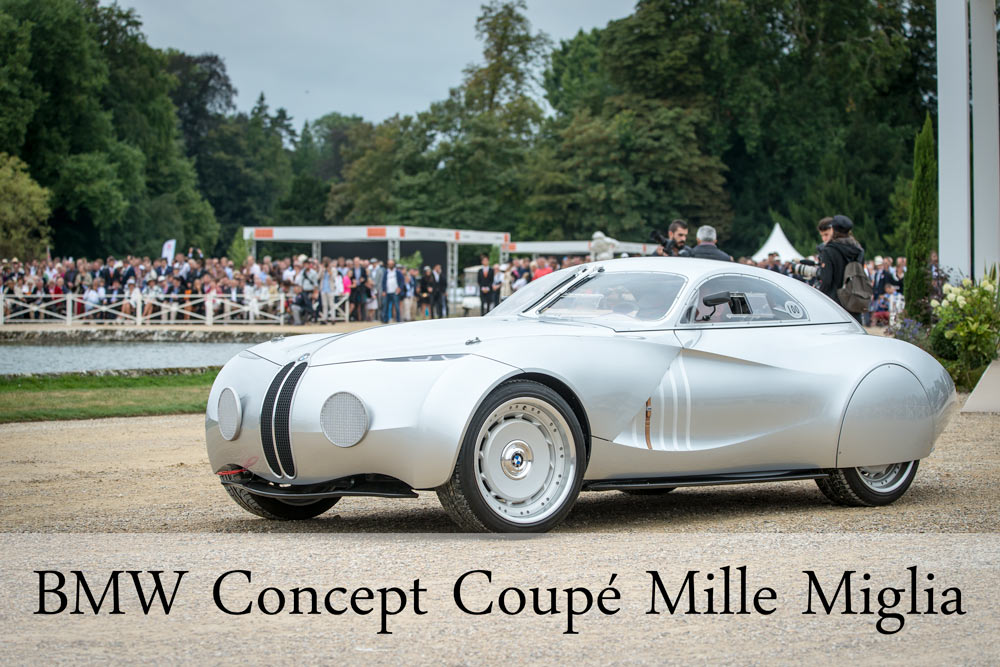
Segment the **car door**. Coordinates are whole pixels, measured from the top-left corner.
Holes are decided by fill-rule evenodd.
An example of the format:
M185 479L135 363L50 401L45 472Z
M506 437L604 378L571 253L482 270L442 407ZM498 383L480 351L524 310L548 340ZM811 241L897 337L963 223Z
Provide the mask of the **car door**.
M696 287L684 307L674 334L681 348L659 388L661 418L654 421L658 436L657 449L671 452L670 473L694 473L811 468L827 465L830 452L835 451L834 428L820 428L817 422L830 412L822 376L810 368L810 360L822 353L823 337L801 302L772 281L742 274L715 275ZM714 294L718 303L706 306Z

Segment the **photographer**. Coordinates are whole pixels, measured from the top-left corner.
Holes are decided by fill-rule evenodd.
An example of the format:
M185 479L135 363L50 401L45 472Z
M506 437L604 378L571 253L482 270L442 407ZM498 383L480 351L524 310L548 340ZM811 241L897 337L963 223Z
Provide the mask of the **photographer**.
M660 244L660 247L656 249L656 254L662 256L690 256L690 249L686 247L686 239L688 231L688 225L686 221L679 219L675 219L671 223L668 229L668 234L665 238L662 233L657 230L652 231L650 239Z
M861 322L861 313L866 310L872 295L871 284L863 270L864 250L852 234L853 222L844 215L835 215L831 221L832 235L830 241L820 247L818 255L818 266L801 263L795 266L795 273L807 278L818 277L819 281L818 288Z

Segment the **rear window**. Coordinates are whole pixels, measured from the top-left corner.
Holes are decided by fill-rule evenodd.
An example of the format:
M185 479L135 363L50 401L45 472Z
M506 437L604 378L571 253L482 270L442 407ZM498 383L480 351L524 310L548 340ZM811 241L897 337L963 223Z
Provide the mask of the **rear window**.
M705 325L774 322L808 322L808 315L803 305L786 291L770 281L751 276L734 274L715 277L703 283L697 290L681 316L680 324ZM714 305L705 305L704 300L715 297L719 298L728 297L724 302Z

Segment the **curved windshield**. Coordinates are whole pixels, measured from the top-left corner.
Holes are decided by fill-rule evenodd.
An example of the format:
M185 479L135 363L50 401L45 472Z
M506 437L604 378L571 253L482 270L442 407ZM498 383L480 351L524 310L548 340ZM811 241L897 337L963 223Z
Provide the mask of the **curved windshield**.
M507 316L519 314L542 299L547 294L579 273L579 267L573 267L550 273L535 280L517 290L489 312L486 316Z
M635 273L627 272L604 272L593 274L574 285L539 312L540 317L571 320L586 320L612 327L617 330L640 330L650 328L651 324L664 318L676 300L685 282L685 278L678 274L654 272Z

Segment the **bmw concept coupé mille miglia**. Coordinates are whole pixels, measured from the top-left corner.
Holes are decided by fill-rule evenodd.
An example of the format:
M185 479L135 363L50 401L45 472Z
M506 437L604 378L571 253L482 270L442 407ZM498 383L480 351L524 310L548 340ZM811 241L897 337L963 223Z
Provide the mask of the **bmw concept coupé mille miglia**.
M724 262L679 258L630 258L585 264L549 274L518 290L485 317L420 321L339 334L296 335L257 345L237 355L220 371L207 403L207 445L211 466L232 498L248 512L271 519L303 519L320 515L344 496L416 497L416 490L435 490L448 514L466 531L548 531L568 514L581 490L664 493L681 486L810 479L836 504L873 506L891 503L905 492L951 415L956 393L947 371L930 356L909 343L867 333L847 312L817 290L776 272Z

